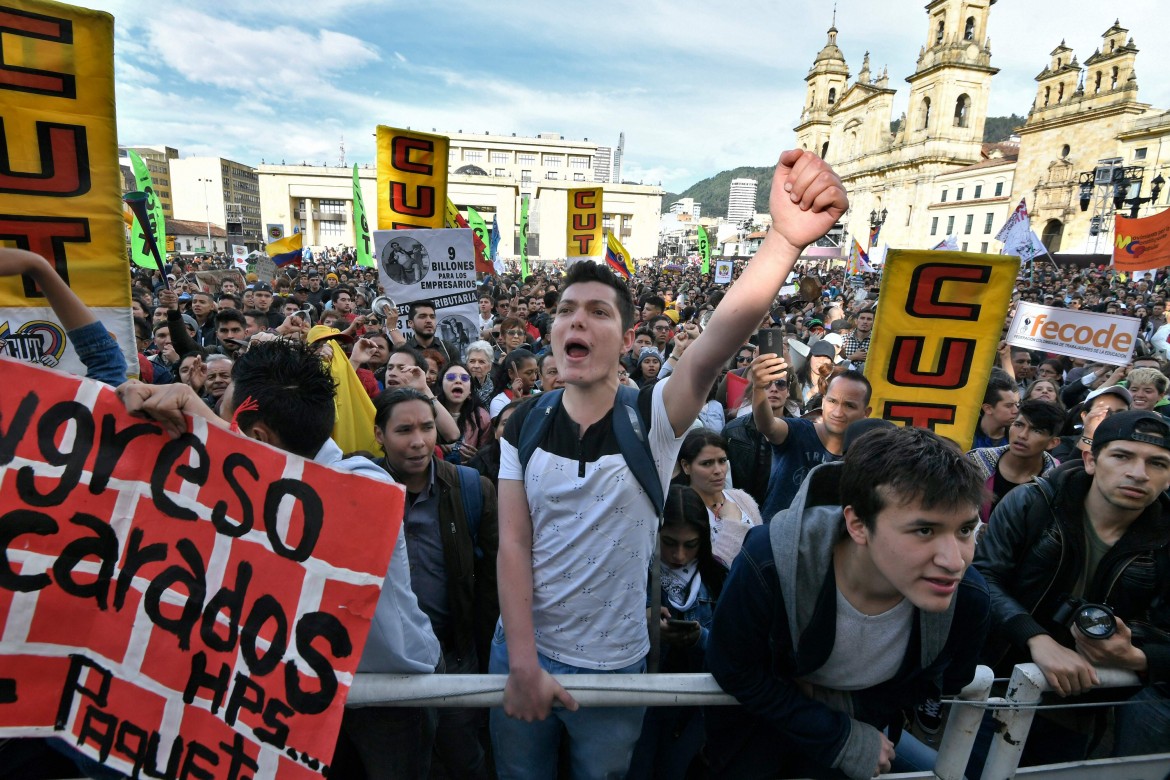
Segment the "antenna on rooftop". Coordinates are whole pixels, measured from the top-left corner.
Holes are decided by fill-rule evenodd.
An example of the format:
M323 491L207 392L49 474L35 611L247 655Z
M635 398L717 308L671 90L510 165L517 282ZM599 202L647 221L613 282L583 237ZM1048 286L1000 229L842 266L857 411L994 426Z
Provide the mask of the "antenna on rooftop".
M344 135L342 135L340 140L339 153L340 151L339 163L339 167L344 168L346 167L345 145L344 140Z

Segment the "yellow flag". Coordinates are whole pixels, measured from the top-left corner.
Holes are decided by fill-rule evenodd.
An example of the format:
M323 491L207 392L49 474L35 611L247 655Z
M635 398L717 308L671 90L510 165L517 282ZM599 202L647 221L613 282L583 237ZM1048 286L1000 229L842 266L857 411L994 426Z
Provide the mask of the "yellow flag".
M969 450L1020 263L1015 256L955 252L890 250L885 261L876 319L864 371L872 386L872 416L929 429L955 441L963 450Z
M449 141L448 137L421 133L378 125L376 131L377 151L378 229L444 228L447 199Z
M602 218L603 214L603 189L599 187L568 189L568 209L566 258L570 260L598 257L604 253Z
M11 0L3 11L3 77L0 81L5 160L0 180L0 230L10 245L26 248L46 258L121 345L129 367L137 375L137 361L130 309L130 265L127 257L115 115L113 48L114 19L109 14L58 3ZM8 341L9 354L83 375L84 367L43 294L26 277L0 277L0 337Z

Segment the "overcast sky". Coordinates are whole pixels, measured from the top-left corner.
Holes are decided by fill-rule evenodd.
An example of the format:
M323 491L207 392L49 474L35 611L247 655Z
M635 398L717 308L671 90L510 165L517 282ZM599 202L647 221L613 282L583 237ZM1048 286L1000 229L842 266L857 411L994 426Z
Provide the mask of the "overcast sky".
M768 165L791 144L805 93L803 78L826 38L833 6L823 1L732 0L718 4L693 0L601 0L570 2L340 0L215 2L105 0L89 4L115 14L119 140L126 145L167 144L187 155L223 156L254 166L262 161L337 165L343 136L347 164L374 161L373 126L529 135L547 131L615 146L621 130L627 134L623 178L677 190L734 165ZM1136 40L1140 99L1164 111L1170 101L1170 50L1166 43L1170 3L1160 0L1105 4L1095 0L1000 0L991 12L992 64L1001 70L993 79L989 115L1026 114L1036 93L1035 78L1063 38L1083 62L1096 48L1117 14ZM897 115L905 109L909 76L928 32L923 0L838 0L839 42L854 78L868 49L875 76L888 64Z

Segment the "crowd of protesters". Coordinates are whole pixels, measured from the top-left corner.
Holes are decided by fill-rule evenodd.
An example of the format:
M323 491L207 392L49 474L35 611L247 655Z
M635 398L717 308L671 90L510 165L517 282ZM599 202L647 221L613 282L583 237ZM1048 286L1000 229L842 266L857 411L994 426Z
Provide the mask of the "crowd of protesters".
M478 339L463 348L437 337L434 301L411 302L408 334L372 306L381 292L376 271L358 267L346 248L329 249L271 279L248 276L207 291L195 274L232 267L226 256L171 260L166 274L135 271L132 303L141 377L120 391L133 411L161 415L164 407L277 432L269 442L333 466L402 484L408 494L402 533L375 624L395 641L365 650L362 672L509 674L503 709L379 708L347 710L332 777L556 777L670 777L871 776L882 771L930 769L945 700L970 680L975 665L1035 661L1060 696L1080 695L1097 681L1095 666L1138 671L1142 707L1119 707L1113 748L1123 756L1170 745L1170 514L1170 419L1166 274L1130 280L1107 269L1042 266L1022 270L1013 299L1137 318L1141 339L1130 363L1112 367L1000 345L969 453L929 433L872 421L866 367L872 335L881 325L880 277L797 260L797 252L838 219L846 199L836 180L792 176L790 189L772 195L774 225L759 255L722 286L694 265L672 272L649 260L627 281L601 266L551 264L481 279ZM742 705L728 708L579 708L550 674L642 672L652 643L662 671L709 671ZM1038 718L1026 759L1034 764L1074 760L1093 748L1094 710L1087 716ZM264 408L264 378L332 412L319 421L329 440L295 444L290 422ZM631 454L617 430L622 387L629 387L648 451ZM1107 638L1085 632L1067 613L1104 604L1117 627ZM651 462L666 486L660 508L631 475L637 454ZM35 260L6 253L0 274L44 272ZM552 420L532 445L526 443L543 397ZM779 351L762 351L763 329L779 334ZM972 763L977 767L993 731L989 720ZM260 400L260 411L235 409L245 394ZM831 172L817 159L800 155L798 165ZM783 295L790 269L802 282Z

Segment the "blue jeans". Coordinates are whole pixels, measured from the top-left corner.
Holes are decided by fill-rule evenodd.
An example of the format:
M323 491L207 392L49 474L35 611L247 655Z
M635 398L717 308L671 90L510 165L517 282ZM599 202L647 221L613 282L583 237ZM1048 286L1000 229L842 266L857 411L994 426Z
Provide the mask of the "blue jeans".
M1170 745L1170 699L1153 686L1145 686L1128 700L1142 704L1127 704L1116 708L1116 734L1113 753L1115 757L1147 754L1166 751Z
M490 715L490 730L497 773L501 780L552 780L556 777L558 752L562 731L567 731L570 744L571 773L574 780L619 780L625 776L641 730L645 707L593 707L571 712L562 708L554 708L546 720L529 723L506 716L502 708L492 708ZM507 647L501 624L497 624L492 643L489 667L490 674L507 674L509 670ZM543 654L537 658L542 669L551 674L594 674L599 672L552 661ZM646 671L645 659L609 674L638 674Z

